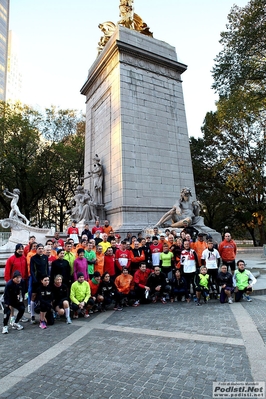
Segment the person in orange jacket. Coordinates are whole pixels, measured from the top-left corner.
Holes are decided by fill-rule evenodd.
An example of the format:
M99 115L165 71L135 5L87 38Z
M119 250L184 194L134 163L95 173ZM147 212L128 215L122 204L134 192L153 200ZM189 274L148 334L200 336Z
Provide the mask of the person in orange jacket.
M94 272L97 271L99 272L101 276L104 274L104 255L102 251L102 248L99 244L96 248L96 260L94 268Z
M231 234L227 231L224 236L224 240L220 243L219 248L219 252L222 259L222 264L225 265L231 269L231 273L233 274L236 268L236 264L235 261L236 257L237 249L236 243L234 241L231 237Z
M127 268L123 268L121 275L117 276L115 280L115 284L117 288L119 297L120 297L120 302L126 306L128 306L128 302L133 299L135 298L134 285L134 283L133 276L129 274L129 272Z
M204 241L204 236L207 234L202 233L198 233L198 238L196 242L191 245L191 248L196 252L198 259L199 263L199 267L202 266L202 262L201 259L203 251L208 247L207 243L208 242Z

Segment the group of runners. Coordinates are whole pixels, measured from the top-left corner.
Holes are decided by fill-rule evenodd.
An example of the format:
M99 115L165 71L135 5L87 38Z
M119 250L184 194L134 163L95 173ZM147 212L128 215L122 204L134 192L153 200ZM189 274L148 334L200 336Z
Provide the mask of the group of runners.
M179 236L173 231L166 229L164 233L159 233L157 226L153 230L152 235L147 234L144 238L140 232L137 237L129 233L122 241L120 234L115 234L107 220L102 227L98 221L90 232L88 223L80 235L74 220L68 231L68 238L64 242L58 233L44 244L36 242L34 236L30 237L29 244L25 247L21 244L16 245L14 254L7 261L5 271L6 284L3 299L4 316L2 333L7 334L10 327L15 330L23 330L23 322L29 321L24 315L26 308L25 303L28 299L28 310L31 324L36 324L36 314L39 314L39 327L43 330L60 318L71 324L73 319L81 317L89 318L91 314L109 309L120 311L129 306L136 307L146 303L155 303L159 301L164 304L178 302L195 302L197 306L207 302L210 298L219 299L221 303L244 300L251 301L250 295L256 280L252 273L245 268L245 262L240 260L236 263L237 248L229 232L225 233L223 241L219 245L210 237L203 233L199 233L196 240L192 240L189 228L183 230Z

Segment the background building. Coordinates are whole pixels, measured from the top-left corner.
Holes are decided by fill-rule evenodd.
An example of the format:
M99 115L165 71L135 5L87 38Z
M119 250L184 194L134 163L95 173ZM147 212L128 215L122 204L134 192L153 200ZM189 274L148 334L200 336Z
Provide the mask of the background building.
M13 31L9 31L8 40L8 57L7 68L6 89L6 93L5 98L7 102L13 102L21 100L22 86L22 76L21 71L19 65L19 56L18 52L19 46L18 40Z
M9 20L9 8L10 0L0 0L0 100L6 100L6 86L7 70L8 48L8 42Z

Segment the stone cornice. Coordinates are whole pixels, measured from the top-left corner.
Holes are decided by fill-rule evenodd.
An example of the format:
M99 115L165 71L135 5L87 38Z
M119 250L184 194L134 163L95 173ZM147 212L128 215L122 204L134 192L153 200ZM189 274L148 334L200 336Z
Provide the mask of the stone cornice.
M108 215L125 212L135 212L140 213L140 212L144 213L151 212L157 212L164 213L168 211L169 209L169 207L157 207L149 206L151 207L143 206L120 206L122 207L117 207L109 210L107 206L105 209Z
M157 74L160 74L170 78L180 80L180 75L187 70L187 66L186 65L170 58L165 57L159 54L140 47L135 46L130 43L125 42L122 34L122 41L121 38L119 29L113 35L102 52L97 58L91 67L88 73L88 77L85 83L80 90L81 94L86 95L93 87L99 76L101 77L100 82L104 79L119 62L125 64L132 65L145 70L148 70ZM115 62L111 62L118 54L119 56ZM137 34L142 36L139 32Z
M186 71L187 67L186 65L162 56L158 54L144 50L144 49L137 47L119 40L117 40L116 43L120 53L126 53L131 55L132 57L144 60L148 62L148 63L152 63L156 65L159 65L163 67L170 68L176 71L181 74ZM123 58L122 60L119 61L123 61Z

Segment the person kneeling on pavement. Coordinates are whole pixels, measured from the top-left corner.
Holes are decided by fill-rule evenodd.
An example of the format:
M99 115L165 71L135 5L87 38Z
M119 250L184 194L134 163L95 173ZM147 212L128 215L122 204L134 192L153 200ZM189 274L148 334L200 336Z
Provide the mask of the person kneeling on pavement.
M222 264L221 269L221 270L218 274L217 282L221 289L220 296L220 303L225 303L227 298L228 303L231 304L233 303L232 296L233 291L234 293L233 281L233 277L231 273L227 271L227 266Z
M122 305L127 306L131 303L135 303L135 298L134 285L133 276L129 274L129 270L125 267L122 271L121 275L117 276L115 280L115 284L117 288L119 297Z
M250 302L253 300L249 297L252 291L252 287L256 282L257 280L249 270L245 269L245 262L242 260L238 260L237 264L237 268L238 268L235 272L233 278L233 284L235 288L234 290L235 294L235 302L239 302L242 298Z
M147 286L147 282L149 275L154 271L150 269L147 269L146 264L145 262L141 262L139 268L140 269L136 271L134 275L135 293L136 299L135 303L132 305L135 307L139 306L141 302L144 303L148 303L150 302L149 295L150 287Z
M110 278L110 274L108 272L104 272L101 278L101 282L99 287L98 294L99 295L103 297L102 310L105 311L108 306L112 304L113 301L114 303L115 301L114 310L119 310L120 312L123 308L122 309L121 299L118 294L117 288L115 284Z
M67 324L72 324L72 322L70 318L70 310L68 294L68 289L66 285L62 283L63 279L63 275L57 274L54 279L54 283L52 287L53 295L53 308L56 313L59 317L65 315Z
M98 294L99 289L101 280L101 276L99 272L97 271L95 271L92 277L88 282L90 286L91 292L91 298L94 302L92 309L91 308L90 313L95 313L102 310L102 309L101 305L104 299L103 296Z
M171 288L169 284L167 284L166 276L162 271L161 273L161 269L158 265L154 267L154 272L149 275L146 285L150 288L149 292L150 298L151 298L153 303L156 303L160 299L163 304L167 304L166 297L170 298L169 297L169 293L170 295Z
M174 302L175 300L184 302L185 300L190 303L190 299L187 287L187 283L185 278L181 275L180 269L176 269L174 275L174 277L170 280L171 288L171 302Z
M200 273L195 276L196 293L197 303L196 301L196 306L200 306L201 305L200 300L202 294L204 301L205 304L209 299L209 276L207 273L207 269L205 266L201 266L200 269Z
M12 325L12 329L18 330L22 330L24 327L18 323L22 317L25 311L25 307L23 302L25 291L25 283L22 279L21 273L18 271L13 272L13 279L9 280L5 287L4 294L4 314L2 334L8 334L8 323L11 312L12 307L18 310L18 313L14 322Z
M70 295L70 299L72 303L72 309L74 313L73 318L84 317L89 318L89 309L94 305L94 301L91 298L91 292L89 283L84 279L84 274L81 272L77 272L77 280L71 286Z

